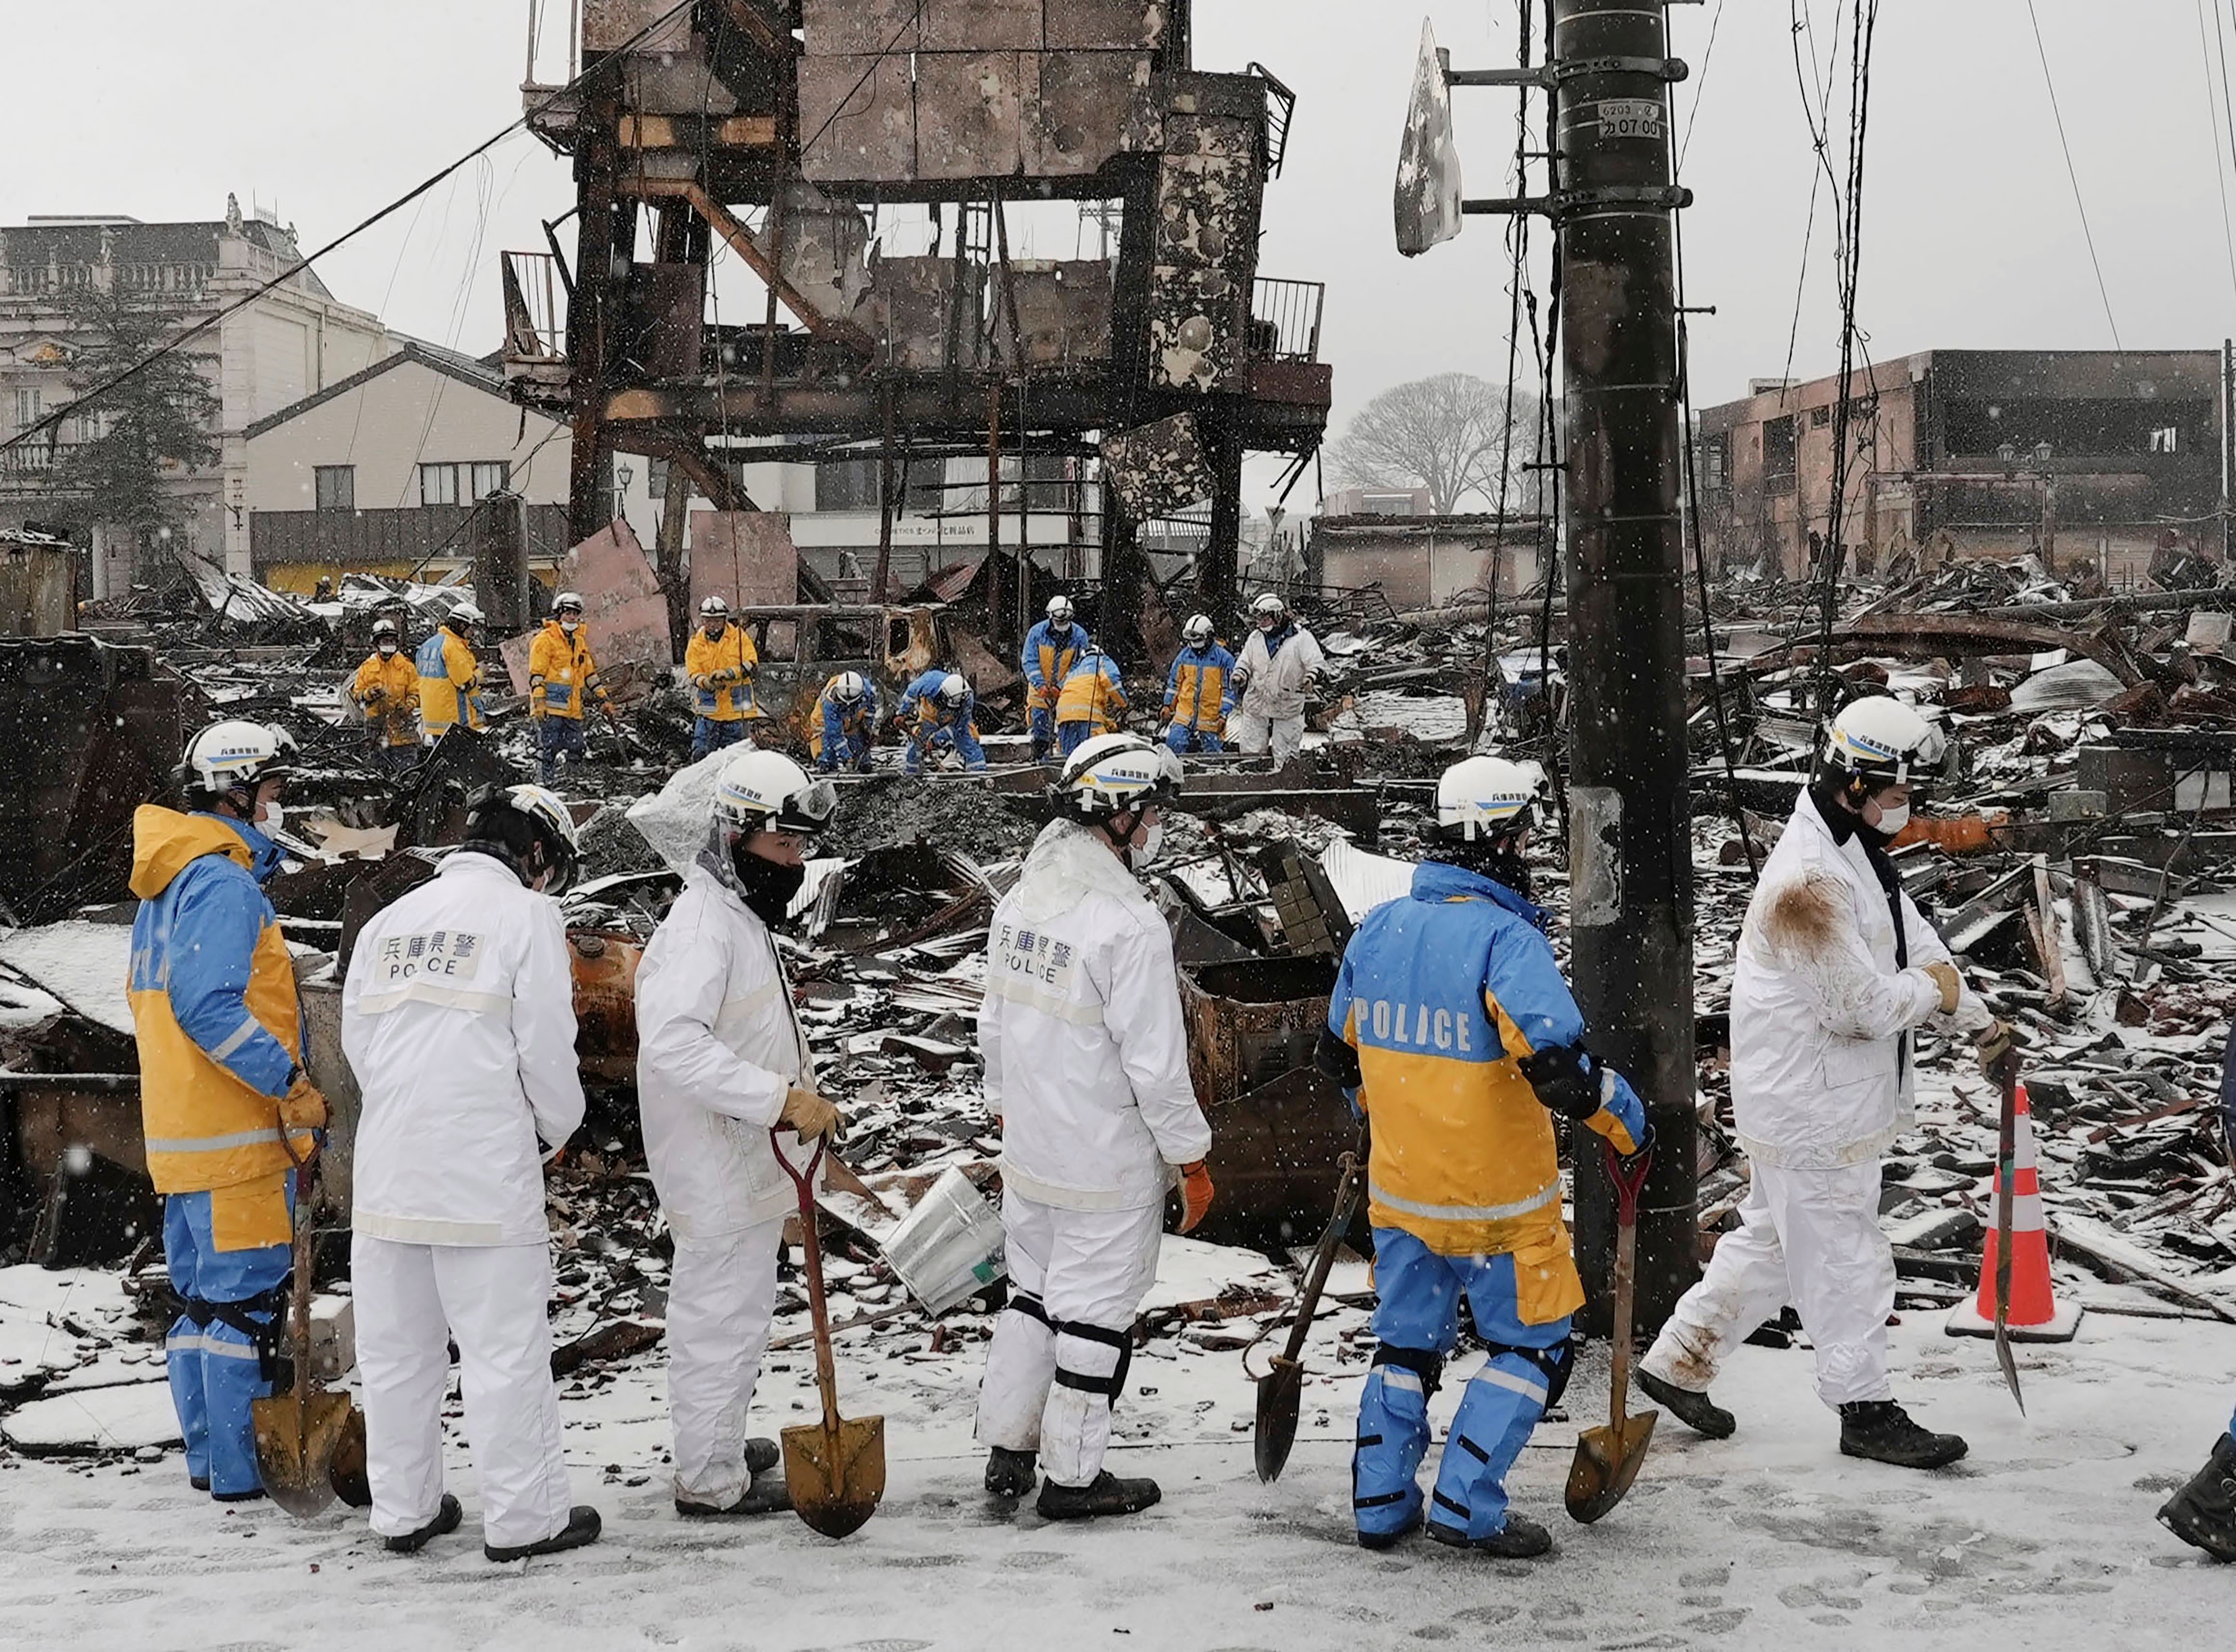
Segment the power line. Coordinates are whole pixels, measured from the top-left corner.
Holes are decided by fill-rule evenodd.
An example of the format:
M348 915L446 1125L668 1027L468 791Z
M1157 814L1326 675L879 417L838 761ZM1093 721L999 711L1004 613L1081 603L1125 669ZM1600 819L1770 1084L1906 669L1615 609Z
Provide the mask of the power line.
M2225 32L2220 0L2214 0L2214 40L2219 50L2221 98L2220 105L2230 142L2231 157L2236 159L2236 111L2229 109L2229 82ZM2236 229L2232 229L2226 171L2221 163L2219 148L2220 133L2213 133L2216 177L2224 221L2224 238L2227 249L2233 286L2236 284ZM2213 71L2209 59L2206 64L2208 104L2208 125L2212 124L2213 98ZM2198 0L2197 11L2201 43L2205 30L2203 0Z
M146 356L0 444L0 452L10 451L51 428L58 432L62 420L102 398L164 357L178 350L316 264L320 260L421 197L455 172L483 155L604 67L605 58L599 64L586 67L546 98L464 155L295 264L286 266L273 277L161 344ZM615 58L651 36L671 19L692 8L696 0L679 0L608 56Z
M2112 332L2115 349L2123 349L2080 188L2033 0L2026 0L2032 27L2076 207L2107 319Z
M1680 175L1697 122L1724 10L1724 0L1717 0L1707 43L1703 53L1700 73L1693 82L1694 92L1687 115L1685 133L1673 161L1673 182Z

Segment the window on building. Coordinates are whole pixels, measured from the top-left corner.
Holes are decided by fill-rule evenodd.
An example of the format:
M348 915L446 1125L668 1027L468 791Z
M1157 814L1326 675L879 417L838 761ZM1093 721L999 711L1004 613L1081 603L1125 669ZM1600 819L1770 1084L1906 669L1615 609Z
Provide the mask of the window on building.
M353 511L355 508L354 495L354 467L351 465L314 466L315 509L319 511Z
M15 392L15 428L17 432L28 431L39 421L43 412L43 392L36 387L19 387Z
M1827 427L1832 421L1832 409L1829 405L1810 409L1810 425L1812 429Z
M946 503L946 463L945 459L911 459L906 467L902 507L905 512L918 514L936 514L944 510Z
M2148 433L2148 449L2149 452L2172 454L2180 451L2180 433L2179 425L2168 425L2152 429Z
M879 464L876 458L852 458L819 461L816 466L816 509L819 511L877 510L879 505Z
M1796 472L1796 431L1793 416L1788 415L1766 421L1762 428L1762 469L1766 486L1774 491L1792 491Z
M1728 486L1728 434L1718 434L1701 438L1699 451L1701 488L1705 491L1721 491Z
M459 504L460 466L455 464L423 464L418 466L420 505L424 507Z
M470 499L477 501L510 490L510 461L474 462L470 468Z
M1061 454L1027 454L1024 460L1024 467L1028 508L1031 511L1062 512L1069 510L1070 459Z

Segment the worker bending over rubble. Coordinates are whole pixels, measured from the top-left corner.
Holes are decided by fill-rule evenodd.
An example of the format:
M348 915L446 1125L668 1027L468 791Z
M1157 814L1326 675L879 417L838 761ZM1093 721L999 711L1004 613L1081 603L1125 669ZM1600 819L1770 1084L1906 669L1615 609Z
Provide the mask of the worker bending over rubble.
M731 622L727 602L721 596L710 595L700 605L700 627L692 635L686 652L685 673L694 694L696 715L691 752L694 761L743 740L748 723L760 717L753 687L758 672L758 651L747 631Z
M1583 1017L1560 973L1523 854L1547 790L1538 768L1485 755L1457 762L1439 779L1435 857L1415 871L1410 895L1370 912L1345 949L1317 1063L1349 1092L1372 1127L1367 1193L1374 1240L1376 1354L1360 1399L1352 1477L1355 1530L1363 1547L1386 1550L1426 1523L1435 1541L1508 1558L1542 1556L1553 1547L1545 1528L1509 1510L1504 1479L1545 1411L1560 1399L1573 1363L1569 1315L1586 1300L1562 1213L1554 1112L1584 1126L1628 1156L1651 1142L1643 1105L1627 1082L1586 1051ZM1463 1294L1489 1356L1459 1402L1428 1510L1415 1478L1429 1438L1427 1405L1457 1340Z
M401 652L399 630L393 618L376 620L372 630L373 650L360 665L350 689L351 699L365 719L369 745L376 768L400 767L418 744L418 675L412 659Z
M2236 1418L2213 1446L2204 1466L2158 1510L2157 1518L2179 1537L2221 1561L2236 1562ZM2223 1111L2225 1140L2236 1141L2236 1029L2232 1029L2224 1053L2220 1098Z
M471 602L460 602L445 621L421 643L416 657L422 740L431 747L454 727L463 724L470 732L479 733L485 724L480 698L478 662L472 644L472 632L484 622L480 609Z
M592 695L609 724L618 728L617 718L583 632L584 599L574 591L562 591L555 598L549 618L536 637L529 654L530 714L536 730L539 779L547 788L556 784L560 758L565 756L571 766L581 764L586 756L583 720L585 698Z
M242 721L213 723L189 743L179 777L192 813L146 804L135 812L131 891L142 902L134 921L128 992L138 1046L143 1129L149 1176L164 1200L163 1243L169 1282L181 1309L165 1341L168 1379L193 1485L227 1503L263 1496L249 1407L272 1391L280 1311L292 1260L294 1162L314 1152L327 1106L300 1069L304 1043L293 965L272 905L261 890L283 858L268 833L278 830L294 742L281 731Z
M1044 762L1055 747L1056 738L1056 709L1063 687L1075 664L1090 646L1084 629L1075 622L1073 603L1061 593L1048 601L1044 620L1029 629L1021 650L1020 669L1026 681L1033 760Z
M975 698L964 676L933 667L911 683L899 702L895 716L907 742L904 767L908 775L921 774L926 756L934 747L944 747L953 751L969 773L983 773L988 764L975 725Z
M1177 754L1223 753L1227 720L1234 708L1233 681L1236 667L1235 656L1217 641L1212 619L1200 613L1190 617L1182 629L1183 647L1172 661L1162 708L1166 724L1161 739Z
M1067 759L1089 738L1121 732L1128 704L1119 668L1111 657L1092 648L1072 667L1064 681L1056 712L1059 752Z
M575 828L563 802L543 787L523 785L480 792L470 803L464 842L434 877L375 915L358 935L344 986L341 1037L363 1095L354 1154L352 1272L374 1530L391 1551L412 1552L459 1526L461 1505L444 1487L442 1418L455 1339L466 1430L480 1477L484 1556L499 1563L583 1545L600 1535L598 1510L570 1504L547 1311L553 1284L542 1157L562 1148L583 1118L569 951L557 900L576 866Z
M1297 755L1301 747L1306 699L1317 674L1325 668L1325 659L1315 636L1292 616L1283 597L1267 591L1253 602L1253 629L1245 643L1233 673L1233 689L1237 708L1232 727L1237 747L1247 755L1270 754L1272 767L1279 771Z
M1154 1480L1118 1478L1103 1468L1113 1405L1125 1387L1135 1314L1155 1276L1165 1198L1176 1176L1181 1184L1184 1234L1201 1221L1214 1192L1205 1162L1212 1138L1190 1079L1171 933L1138 880L1161 842L1160 806L1178 797L1181 767L1171 752L1131 734L1092 739L1066 759L1054 790L1062 813L1038 836L1016 885L990 920L985 997L977 1020L988 1104L1002 1129L1003 1210L1010 1293L990 1343L976 1434L990 1449L984 1484L996 1497L1020 1498L1034 1488L1036 1456L1046 1478L1036 1507L1044 1518L1072 1519L1136 1512L1160 1498Z
M806 1142L835 1131L840 1116L812 1087L809 1047L774 938L805 879L804 852L835 814L834 788L779 753L753 750L731 758L720 772L706 846L644 953L636 978L640 1102L648 1162L675 1249L668 1306L668 1385L674 1435L674 1500L684 1517L747 1516L791 1507L773 1438L747 1438L747 1410L769 1333L784 1221L798 1209L793 1185L776 1161L776 1128Z
M812 754L819 771L828 774L844 767L858 773L869 773L881 706L877 686L863 673L849 670L833 675L821 692L810 738Z
M1890 1243L1879 1225L1883 1153L1912 1123L1913 1029L1937 1019L1946 1030L1976 1035L1982 1067L1993 1077L2009 1054L2009 1035L1963 982L1941 938L1905 892L1885 847L1910 820L1914 797L1945 750L1940 734L1910 707L1879 695L1851 703L1825 730L1811 780L1762 872L1740 935L1731 999L1731 1084L1736 1134L1750 1161L1751 1183L1737 1230L1721 1235L1702 1279L1681 1300L1640 1366L1641 1386L1694 1430L1716 1439L1732 1434L1736 1420L1707 1393L1723 1362L1759 1324L1792 1303L1814 1348L1817 1393L1839 1414L1842 1452L1910 1468L1938 1469L1965 1455L1965 1440L1920 1428L1891 1397L1887 1329L1897 1280Z

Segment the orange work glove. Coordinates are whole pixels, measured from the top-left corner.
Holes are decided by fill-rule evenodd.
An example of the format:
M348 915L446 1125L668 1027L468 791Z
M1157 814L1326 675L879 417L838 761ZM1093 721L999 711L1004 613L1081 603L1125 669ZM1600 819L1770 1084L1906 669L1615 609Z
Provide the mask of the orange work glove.
M1198 1161L1181 1167L1182 1217L1177 1232L1187 1234L1199 1225L1211 1207L1215 1189L1205 1162Z
M323 1129L328 1122L328 1107L324 1096L306 1075L299 1073L280 1103L280 1113L284 1124L291 1131Z

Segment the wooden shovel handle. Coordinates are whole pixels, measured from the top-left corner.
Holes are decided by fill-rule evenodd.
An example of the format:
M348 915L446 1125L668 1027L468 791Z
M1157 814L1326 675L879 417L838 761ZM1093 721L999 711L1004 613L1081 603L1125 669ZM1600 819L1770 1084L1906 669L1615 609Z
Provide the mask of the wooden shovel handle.
M1611 1419L1619 1439L1625 1418L1632 1352L1632 1331L1634 1290L1637 1215L1644 1185L1651 1168L1653 1154L1649 1146L1633 1156L1627 1164L1612 1142L1602 1138L1607 1170L1617 1195L1618 1226L1614 1287L1615 1292L1610 1395Z
M779 1143L778 1129L770 1129L773 1154L797 1191L817 1358L818 1381L825 1432L836 1434L839 1421L835 1385L835 1374L812 1184L825 1151L825 1140L820 1137L804 1172L796 1170Z
M1368 1148L1368 1127L1362 1122L1358 1146L1340 1160L1340 1175L1330 1221L1316 1250L1310 1270L1297 1299L1295 1314L1282 1358L1292 1365L1299 1360L1337 1250L1355 1212L1358 1197L1364 1183Z

